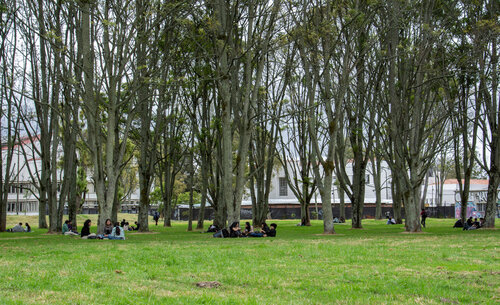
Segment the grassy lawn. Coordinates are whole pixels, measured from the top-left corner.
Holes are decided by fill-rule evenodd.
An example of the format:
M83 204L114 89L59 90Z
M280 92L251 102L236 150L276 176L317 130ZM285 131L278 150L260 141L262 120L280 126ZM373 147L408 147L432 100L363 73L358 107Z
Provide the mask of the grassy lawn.
M349 224L336 225L337 234L333 236L322 236L322 222L313 221L313 227L296 227L297 221L278 221L277 238L213 239L211 235L198 232L186 232L186 222L175 222L173 228L151 227L156 234L126 234L126 241L89 240L59 235L46 235L46 230L36 229L37 217L8 216L9 227L20 221L31 223L35 233L0 233L0 304L274 304L500 304L500 230L464 231L452 228L453 220L428 219L426 232L419 234L404 234L402 225L387 226L384 221L364 220L364 230L351 230ZM222 285L217 288L199 288L195 284L201 281L218 281ZM125 215L128 221L133 222L135 215Z

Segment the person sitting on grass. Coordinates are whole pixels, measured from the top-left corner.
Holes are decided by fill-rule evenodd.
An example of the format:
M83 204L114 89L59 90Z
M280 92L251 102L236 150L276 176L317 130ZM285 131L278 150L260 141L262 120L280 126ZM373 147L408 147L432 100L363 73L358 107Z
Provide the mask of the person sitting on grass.
M9 232L25 232L24 228L23 227L21 222L19 223L12 228L7 231Z
M276 237L276 232L277 224L275 223L271 223L269 231L264 237Z
M94 239L96 238L96 234L94 233L90 233L91 220L89 219L87 219L84 223L83 227L81 231L81 238L86 239Z
M273 223L269 226L268 227L266 223L263 223L261 231L258 233L254 232L249 234L249 236L254 237L276 237L276 232L277 224L275 223Z
M133 229L131 230L138 231L140 227L140 223L137 222L139 221L135 221L135 227L133 226L129 226Z
M125 226L126 222L126 221L127 220L123 219L120 224L121 227L123 228Z
M455 223L453 227L454 228L463 228L462 220L460 219L458 219Z
M242 236L241 230L239 226L239 222L233 222L230 227L229 229L230 235L228 236L232 238L241 237L241 234Z
M120 223L116 222L112 231L110 235L108 235L108 238L111 240L125 240L125 233L124 229L120 227Z
M267 236L270 230L269 226L264 222L262 223L262 227L260 231L261 232L253 232L248 235L251 237L263 237Z
M71 222L70 220L66 220L62 227L62 234L65 235L78 235L78 233L73 231L72 228Z
M387 220L388 219L386 224L388 225L392 225L397 223L396 222L395 219L390 216L387 216Z
M463 230L471 230L473 223L472 216L468 218L463 228Z
M113 224L111 220L112 219L106 219L104 229L104 236L106 236L110 234L111 234L111 233L113 229Z
M246 222L245 225L245 229L242 234L245 236L247 236L251 233L253 232L253 226L251 226L250 222Z
M69 220L65 220L65 221L62 226L62 234L65 235L67 234L65 233L70 231L69 229L69 225L68 227Z
M71 220L67 220L69 221L68 225L69 231L76 234L76 235L80 235L79 234L76 229L76 228L73 227L72 222Z
M206 231L207 233L212 232L214 233L220 230L219 229L213 222L213 224L209 226L208 230Z
M480 223L477 218L475 218L473 224L471 224L477 228L480 228L481 227Z
M31 229L30 225L27 223L25 223L26 229L25 227L25 232L32 232Z

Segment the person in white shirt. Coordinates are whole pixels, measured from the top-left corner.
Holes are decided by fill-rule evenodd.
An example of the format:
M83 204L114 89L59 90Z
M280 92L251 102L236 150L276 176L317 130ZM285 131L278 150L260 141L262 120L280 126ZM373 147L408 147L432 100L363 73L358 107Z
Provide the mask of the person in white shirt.
M125 240L125 231L121 226L120 228L120 223L116 222L115 221L115 225L110 235L108 235L108 238L111 240Z

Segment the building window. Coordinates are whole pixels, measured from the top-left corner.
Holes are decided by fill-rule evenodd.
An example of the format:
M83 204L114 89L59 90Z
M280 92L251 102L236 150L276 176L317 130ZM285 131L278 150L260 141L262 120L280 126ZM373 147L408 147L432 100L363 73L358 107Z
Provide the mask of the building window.
M287 179L283 177L280 177L279 180L279 196L288 196L288 190Z
M368 173L365 178L365 183L368 184L370 183L370 176Z

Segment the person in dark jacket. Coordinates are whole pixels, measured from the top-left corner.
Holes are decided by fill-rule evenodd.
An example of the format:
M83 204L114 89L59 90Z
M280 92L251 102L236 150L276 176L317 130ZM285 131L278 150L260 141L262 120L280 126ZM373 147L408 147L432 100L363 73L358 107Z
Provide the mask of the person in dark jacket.
M420 212L421 218L421 224L425 229L426 225L426 218L428 217L427 213L425 209L421 209L421 214Z
M276 223L272 223L270 226L269 232L264 236L267 237L265 236L269 237L276 237L276 231L277 225Z
M253 226L251 226L250 222L246 222L245 225L245 230L241 233L245 236L249 236L248 235L253 232Z
M466 222L463 228L463 230L469 230L471 229L473 224L473 220L472 217L469 217Z
M264 222L262 223L262 227L260 231L261 232L253 232L248 235L251 237L265 237L269 235L270 229L268 225Z
M463 228L462 220L460 219L458 219L455 223L453 227L454 228Z
M230 227L229 230L230 235L228 236L232 238L241 237L242 233L241 234L241 230L239 226L239 222L233 222Z
M94 237L95 239L96 234L94 233L90 233L91 220L89 219L87 219L84 223L83 227L81 231L81 237L85 239L90 237Z
M207 233L210 232L214 233L219 231L219 229L213 222L213 224L209 226L208 230L206 231Z
M160 215L158 211L155 211L153 215L153 218L156 224L157 227L158 224L158 220L159 222Z

